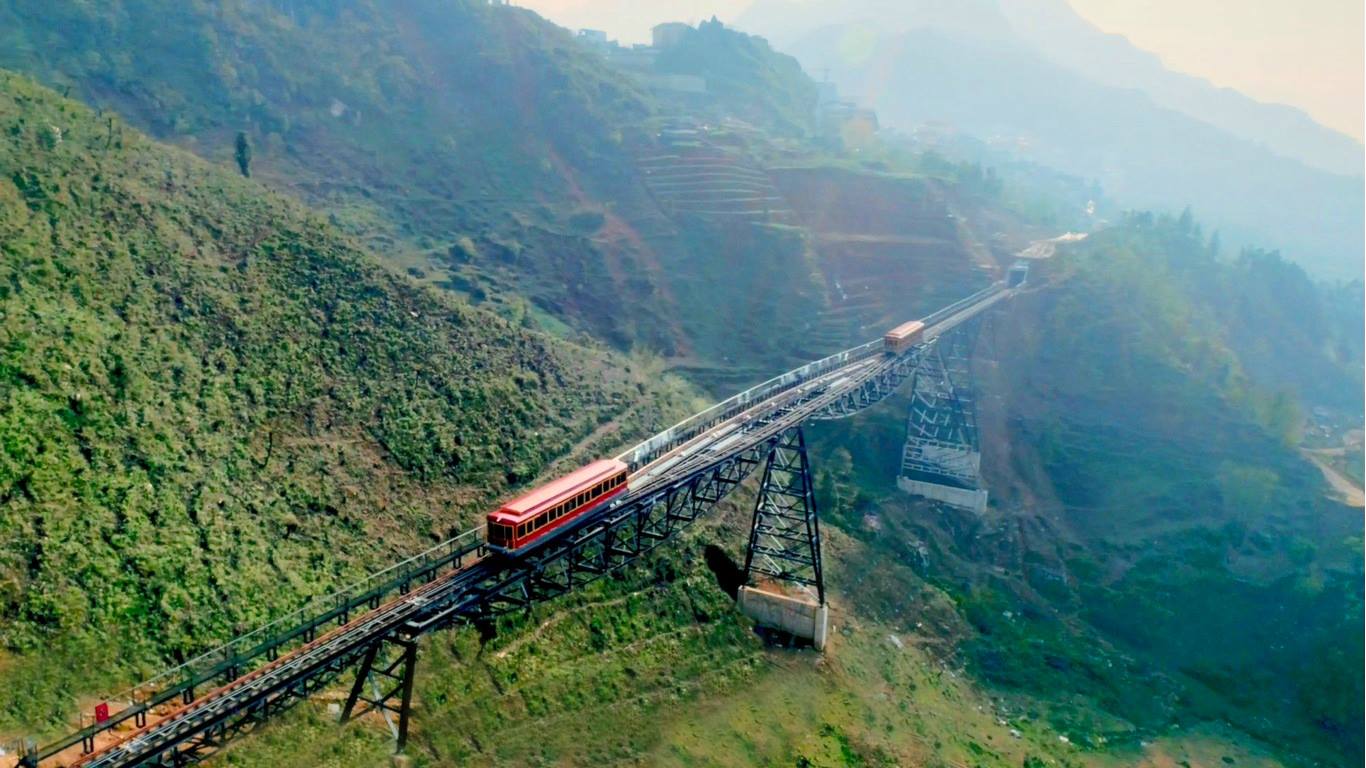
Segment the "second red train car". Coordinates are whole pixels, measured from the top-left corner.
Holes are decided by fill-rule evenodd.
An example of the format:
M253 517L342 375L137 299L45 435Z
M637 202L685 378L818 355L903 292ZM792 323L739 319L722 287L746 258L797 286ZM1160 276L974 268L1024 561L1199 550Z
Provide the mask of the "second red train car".
M628 465L618 460L599 460L571 473L532 490L506 503L487 518L489 548L505 553L516 554L590 509L608 501L627 490Z

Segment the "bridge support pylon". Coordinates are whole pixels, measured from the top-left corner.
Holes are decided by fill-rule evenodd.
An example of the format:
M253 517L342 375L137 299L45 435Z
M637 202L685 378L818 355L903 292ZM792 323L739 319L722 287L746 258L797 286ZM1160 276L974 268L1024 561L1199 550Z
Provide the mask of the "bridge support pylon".
M418 645L417 638L393 635L375 641L366 651L339 719L344 724L354 716L370 711L379 711L389 726L395 740L395 752L402 752L406 745L411 711L411 704ZM366 705L358 714L355 709L358 703ZM390 716L395 714L398 719L396 724ZM368 684L371 690L368 694L365 689Z
M977 336L974 322L940 339L922 361L913 377L906 438L897 485L906 492L979 513L985 511L988 495L980 482L981 457L976 419L976 407L970 368L973 340Z
M828 614L822 568L819 523L812 476L802 430L799 426L780 435L767 457L752 520L744 568L745 583L740 587L737 597L739 608L760 625L811 642L819 651L825 648L828 630Z

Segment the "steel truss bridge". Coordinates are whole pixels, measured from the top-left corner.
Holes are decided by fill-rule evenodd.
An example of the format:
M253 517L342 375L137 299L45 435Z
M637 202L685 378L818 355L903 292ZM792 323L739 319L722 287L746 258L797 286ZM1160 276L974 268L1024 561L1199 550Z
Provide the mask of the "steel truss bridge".
M23 750L20 765L30 768L56 763L93 768L188 765L218 748L227 740L356 669L356 675L341 715L343 722L363 711L378 710L389 721L400 751L407 739L418 637L460 623L484 624L496 617L563 594L639 559L712 509L752 474L762 473L746 554L745 578L790 583L824 605L819 526L802 426L809 421L848 417L886 398L928 362L940 338L1016 292L999 282L926 317L923 341L900 356L887 356L879 339L787 372L724 401L644 441L618 457L631 467L630 491L613 504L589 512L528 553L515 559L486 552L481 529L469 531L150 680L121 698L132 702L109 717L51 744Z

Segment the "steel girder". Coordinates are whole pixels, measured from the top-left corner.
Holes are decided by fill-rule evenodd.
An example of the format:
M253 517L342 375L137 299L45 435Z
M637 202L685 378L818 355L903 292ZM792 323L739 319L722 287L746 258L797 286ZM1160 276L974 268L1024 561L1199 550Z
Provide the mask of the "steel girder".
M825 604L825 589L822 566L818 514L809 462L802 431L799 427L784 432L768 455L754 510L743 572L747 583L757 574L776 580L815 588L820 606Z
M533 603L552 599L619 569L641 557L695 521L733 491L772 452L779 438L772 437L751 445L679 481L636 499L629 499L572 528L569 532L516 560L503 563L461 597L447 605L434 606L427 615L409 625L410 631L423 632L463 621L480 622L505 613L524 609Z
M959 328L927 355L913 377L906 441L902 455L901 476L965 488L975 488L979 485L980 453L973 388L971 384L970 359L976 327L975 322Z
M908 378L912 377L924 358L938 344L938 339L934 339L911 349L901 356L890 360L865 380L861 386L844 394L825 408L812 416L810 420L831 420L845 418L856 414L882 401L902 386Z
M139 751L135 742L126 761L113 761L115 765L155 766L159 768L179 768L195 764L211 755L239 734L250 731L266 720L324 688L361 656L363 648L355 648L332 658L309 674L288 681L278 686L261 691L259 695L243 705L205 712L205 716L186 724L183 736Z
M417 656L417 639L396 632L377 641L366 650L341 715L340 722L345 723L355 715L355 708L358 702L367 705L361 712L380 711L394 731L397 752L401 752L406 744L410 718L412 694ZM389 713L395 713L400 718L396 727L388 718ZM373 687L369 697L364 691L367 681ZM387 684L393 685L387 690L383 687ZM386 651L398 651L390 655ZM390 703L397 698L398 704Z

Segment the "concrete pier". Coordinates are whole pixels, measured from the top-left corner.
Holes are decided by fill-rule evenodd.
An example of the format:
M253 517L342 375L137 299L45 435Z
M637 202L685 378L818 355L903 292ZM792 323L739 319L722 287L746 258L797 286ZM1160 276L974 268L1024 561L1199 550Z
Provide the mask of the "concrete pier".
M785 632L799 638L810 640L817 650L824 650L828 634L828 606L818 604L814 601L763 590L748 586L740 586L736 602L742 613L756 621L759 625Z
M968 489L899 477L896 482L900 489L914 495L939 501L954 507L980 514L985 511L988 500L988 491L984 489Z

